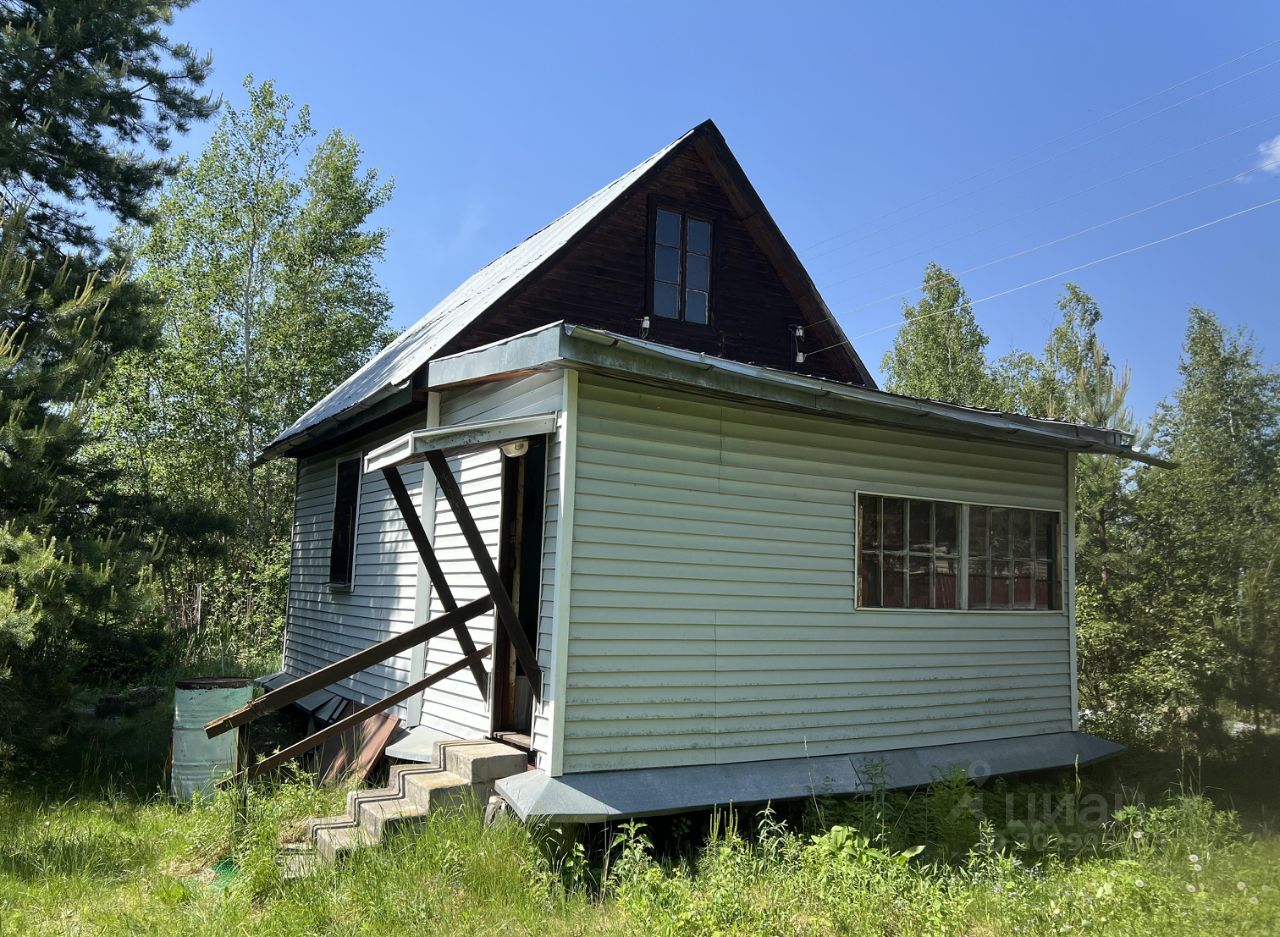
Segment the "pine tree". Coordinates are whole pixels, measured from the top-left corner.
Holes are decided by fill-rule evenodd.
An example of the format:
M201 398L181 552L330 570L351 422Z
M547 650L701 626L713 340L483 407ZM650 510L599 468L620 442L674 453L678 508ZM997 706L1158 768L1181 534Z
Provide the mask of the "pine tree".
M197 56L188 45L172 42L165 33L174 11L190 5L191 0L1 0L0 7L0 186L6 211L26 210L27 237L48 248L97 249L99 240L83 219L83 206L93 204L126 222L145 220L149 199L160 181L175 170L177 162L166 155L173 135L214 113L214 101L194 91L206 80L211 61Z
M148 566L157 545L151 529L137 522L138 504L115 494L113 472L78 458L86 439L83 413L94 376L101 371L107 350L99 330L119 281L90 280L73 289L65 267L48 290L33 290L34 264L20 255L28 241L21 217L10 217L0 237L0 764L13 754L14 737L38 737L57 709L50 704L66 695L68 677L91 664L102 674L118 661L111 648L129 635L147 631L156 622ZM31 342L22 323L36 318L44 324L40 342ZM55 363L45 356L56 351Z
M151 622L147 569L159 545L147 505L118 491L115 472L87 450L86 402L113 356L148 345L154 338L142 291L128 279L124 263L82 218L89 204L125 222L146 218L146 201L177 164L165 154L173 135L212 111L212 102L196 93L209 67L187 47L170 41L164 31L177 4L128 0L0 0L0 214L4 222L0 267L0 675L0 739L54 717L62 683L85 668L128 664L112 649Z

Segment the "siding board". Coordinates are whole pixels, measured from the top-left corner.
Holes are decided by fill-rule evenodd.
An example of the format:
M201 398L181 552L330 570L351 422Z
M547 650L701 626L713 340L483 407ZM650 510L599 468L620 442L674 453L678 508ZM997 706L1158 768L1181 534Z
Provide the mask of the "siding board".
M762 410L586 374L580 379L572 592L568 644L564 768L569 772L668 765L722 763L1026 735L1070 729L1069 635L1064 614L854 610L855 492L869 490L934 498L1063 510L1065 495L1060 455Z

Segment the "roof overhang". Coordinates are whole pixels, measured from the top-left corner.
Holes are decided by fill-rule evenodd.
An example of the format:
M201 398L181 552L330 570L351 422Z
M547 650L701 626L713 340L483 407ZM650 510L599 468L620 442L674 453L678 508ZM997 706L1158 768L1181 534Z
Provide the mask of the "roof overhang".
M501 420L475 422L433 429L412 431L367 453L363 467L366 473L425 461L429 453L437 451L452 455L486 449L509 442L553 432L556 427L557 413L548 413Z
M1161 467L1171 467L1173 463L1133 447L1131 435L1121 431L924 400L727 360L591 328L558 323L429 363L428 382L432 390L496 379L503 375L557 367L581 369L644 383L678 387L773 409L804 412L851 421L911 429L927 433L1045 449L1118 456Z

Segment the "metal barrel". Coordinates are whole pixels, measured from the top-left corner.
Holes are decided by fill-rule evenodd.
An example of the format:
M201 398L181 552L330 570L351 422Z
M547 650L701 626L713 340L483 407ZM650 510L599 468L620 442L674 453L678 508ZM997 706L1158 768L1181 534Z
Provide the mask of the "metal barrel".
M238 732L229 732L212 739L207 738L204 727L209 721L248 703L253 696L253 683L249 678L194 678L177 682L175 690L170 791L177 800L190 801L197 795L211 795L217 781L238 770Z

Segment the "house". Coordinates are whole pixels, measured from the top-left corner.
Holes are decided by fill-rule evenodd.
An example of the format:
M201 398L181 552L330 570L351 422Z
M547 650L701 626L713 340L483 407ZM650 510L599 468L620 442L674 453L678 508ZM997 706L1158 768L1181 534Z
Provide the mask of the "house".
M1073 471L1078 452L1151 461L1121 432L901 397L879 390L714 125L704 122L479 271L269 445L262 458L296 460L297 487L282 681L313 673L378 644L389 656L336 682L329 692L364 705L395 696L412 740L500 738L529 751L531 770L499 782L498 790L521 816L596 819L925 782L956 764L977 775L1087 763L1119 748L1078 730L1073 590Z

